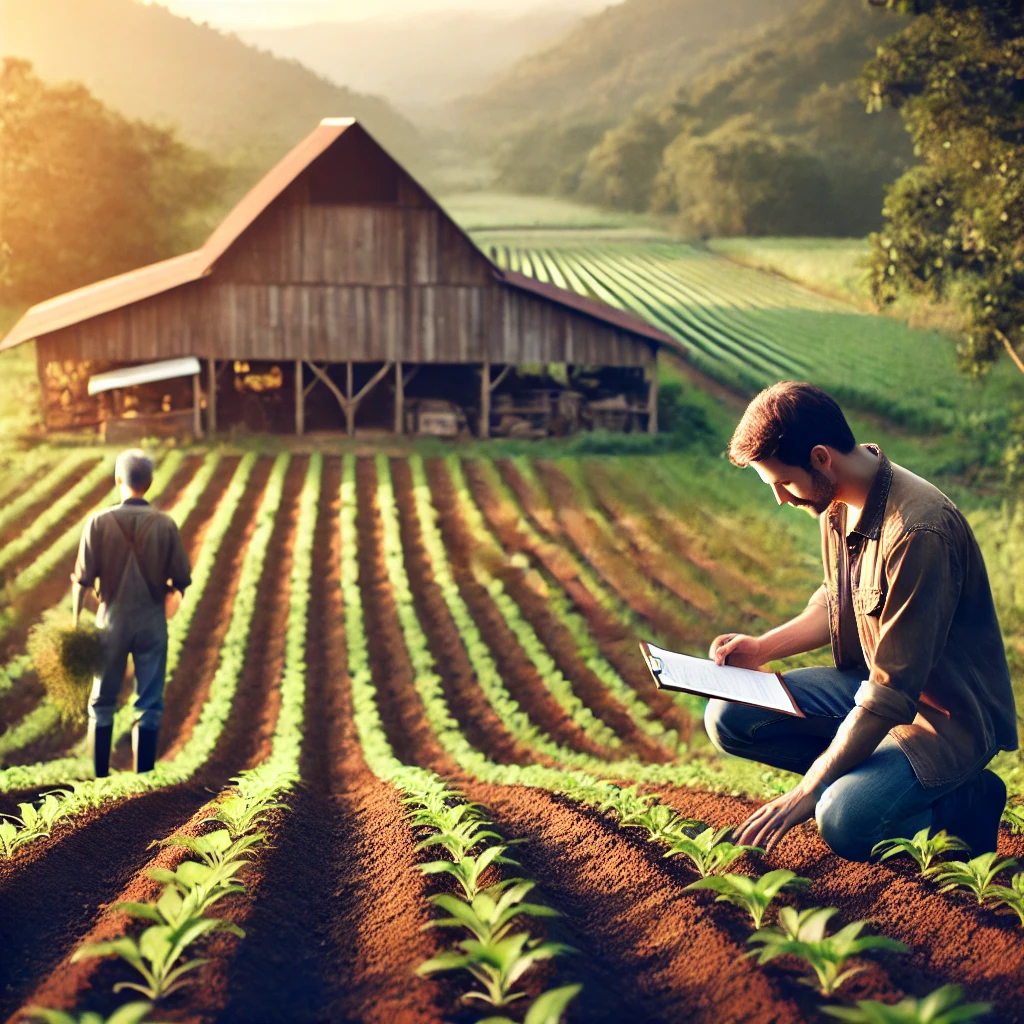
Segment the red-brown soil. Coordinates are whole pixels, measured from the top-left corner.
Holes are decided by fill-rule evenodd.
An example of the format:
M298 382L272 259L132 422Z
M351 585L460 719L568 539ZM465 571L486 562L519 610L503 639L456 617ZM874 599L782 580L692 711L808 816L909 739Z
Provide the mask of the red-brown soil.
M249 1024L258 1021L318 1022L322 1021L411 1022L430 1024L451 1018L457 991L443 981L416 979L413 967L440 949L438 932L419 932L430 916L427 881L416 868L423 856L416 854L397 790L376 778L364 763L354 725L346 667L340 584L338 522L340 466L336 459L327 461L318 531L307 650L307 725L302 788L287 800L293 810L285 814L276 847L264 856L256 901L245 923L248 936L226 969L226 999L218 1011L206 999L198 1019ZM375 576L368 578L367 627L373 650L375 678L382 684L391 672L410 672L393 614L385 631L378 631ZM363 500L373 493L362 484L361 573L384 569L374 531L366 532ZM373 461L361 463L361 478L372 477Z
M552 464L539 461L535 465L564 531L571 540L577 552L633 610L647 621L668 642L681 649L704 648L708 641L708 628L670 592L639 570L636 562L615 549L587 513L572 483Z
M511 736L504 728L480 687L461 638L439 587L435 580L424 548L412 492L411 470L406 460L394 460L391 465L399 518L405 566L416 611L424 630L441 679L445 697L450 711L471 744L499 763L508 764L550 763Z
M16 518L8 523L0 532L0 549L17 538L59 495L51 492L29 506ZM61 492L65 492L73 487L96 467L99 459L87 459L75 469L60 483ZM53 467L48 466L35 477L27 475L20 480L21 485L6 497L5 505L15 500L48 471Z
M265 754L277 711L276 685L279 679L284 637L279 627L282 588L278 580L266 590L277 598L258 603L252 630L253 646L248 653L236 702L214 754L191 782L124 800L58 827L52 839L31 845L11 863L0 863L0 947L4 952L5 989L0 990L0 1014L4 1017L13 1012L40 978L45 978L88 933L92 918L81 919L103 903L114 901L150 859L149 842L166 836L192 816L239 771L255 764ZM291 516L287 497L281 514L287 525L275 527L266 566L290 567ZM302 465L298 463L286 482L286 495L294 490L296 477L301 485ZM208 687L208 679L200 679L192 697L199 702Z
M438 522L452 568L453 575L469 611L489 648L506 687L530 719L561 745L593 756L608 759L608 752L585 734L553 697L507 625L486 589L475 579L472 566L475 544L461 517L456 494L442 460L427 460L426 467L433 503L439 513Z
M663 763L669 759L667 752L637 728L624 705L619 702L583 660L572 634L553 611L548 599L547 584L540 574L526 572L508 562L507 556L503 550L497 552L497 562L491 569L521 610L565 677L571 681L574 692L594 714L612 728L623 741L621 756L633 754L648 762Z
M632 629L609 613L579 579L571 561L561 546L553 541L536 541L517 527L517 519L520 512L526 515L521 507L508 507L498 499L472 461L463 463L467 481L485 516L499 537L506 552L526 552L537 560L568 594L577 612L583 616L602 654L625 682L641 696L644 702L667 727L676 729L683 739L690 737L693 722L687 711L676 703L669 694L652 686L650 674L638 654L635 635Z

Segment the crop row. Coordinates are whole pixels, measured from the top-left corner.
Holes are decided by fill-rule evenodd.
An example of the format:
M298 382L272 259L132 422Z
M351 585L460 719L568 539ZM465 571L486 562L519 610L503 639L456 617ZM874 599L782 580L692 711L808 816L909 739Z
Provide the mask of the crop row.
M71 961L94 957L119 957L136 970L138 979L115 985L114 992L127 990L144 996L146 1001L127 1003L108 1019L108 1024L139 1024L157 1003L195 980L195 972L208 962L203 958L186 959L193 947L216 932L228 932L242 938L245 933L237 925L209 913L225 896L246 894L245 876L254 857L267 843L266 825L277 812L288 809L280 800L299 780L299 762L303 739L302 721L305 698L305 654L314 540L322 474L322 456L312 455L301 494L290 584L284 667L280 684L281 703L269 755L259 766L241 773L225 791L199 811L205 831L196 836L177 833L159 845L183 850L187 858L174 869L154 868L147 874L163 886L159 897L146 903L116 903L108 909L145 923L140 933L79 947ZM86 1024L94 1018L37 1007L30 1009L31 1018L51 1024Z
M469 934L454 947L420 964L416 971L427 975L444 971L466 971L482 986L463 997L501 1008L522 997L513 987L533 964L563 953L566 947L534 937L518 924L520 919L555 916L550 907L525 901L535 884L521 877L504 877L494 882L495 873L519 866L509 854L510 848L479 808L422 766L405 766L393 753L380 717L369 657L358 576L354 456L347 455L343 465L340 517L342 563L341 570L349 676L351 680L355 723L366 762L376 775L402 791L412 828L422 834L417 850L440 848L449 857L420 865L425 875L449 875L460 887L460 895L440 893L430 900L447 915L430 922L432 927L457 929ZM580 985L549 990L536 999L525 1016L529 1024L555 1024ZM385 556L391 578L397 522L391 493L389 511L383 515ZM437 679L423 657L413 661L417 679L429 672L436 686ZM378 489L378 499L389 496L387 483ZM498 1024L508 1018L488 1018L489 1024Z
M852 922L833 934L826 934L828 920L838 912L833 908L782 909L777 926L762 927L764 913L774 896L786 885L800 884L793 872L777 871L758 879L722 873L739 857L757 852L756 848L736 846L726 839L731 828L712 829L700 822L685 818L659 802L656 796L640 793L635 785L625 789L575 771L566 771L535 765L503 765L494 763L468 743L451 716L422 631L412 612L402 617L404 633L411 660L419 667L414 681L425 707L426 717L443 749L466 771L486 782L541 787L613 815L620 827L645 829L650 840L666 847L665 856L685 856L702 877L691 889L714 889L722 899L749 909L757 930L751 937L752 953L762 964L784 955L803 957L810 972L809 981L824 994L831 994L858 969L846 966L851 957L872 948L903 949L902 945L882 936L860 936L866 922ZM959 1006L960 991L947 985L923 1000L906 999L901 1006L908 1014L923 1013L936 1004L953 1008L966 1020L985 1012L987 1006ZM386 534L397 534L397 525L389 532L386 521L394 515L386 462L381 458L378 497ZM865 1000L858 1009L834 1008L842 1019L868 1022L877 1019L878 1004ZM406 585L398 556L389 560L389 574L399 602Z
M528 546L533 552L534 569L540 573L546 587L546 599L561 623L571 635L582 662L626 709L634 725L643 733L663 746L671 753L675 753L679 741L677 732L664 726L651 712L638 693L624 681L614 668L604 657L583 616L579 614L569 596L553 574L547 571L539 553L545 546L545 542L521 514L517 519L516 528L525 538ZM470 528L482 543L494 544L500 548L500 543L486 524L468 489L464 485L464 475L453 471L452 476ZM632 613L618 605L596 581L588 580L589 570L561 548L578 578L604 607L633 624ZM479 458L474 463L484 477L490 490L512 509L514 498L489 460Z
M58 723L59 715L52 705L44 701L19 722L12 725L0 738L0 760L41 737ZM207 454L201 466L168 513L180 529L194 510L214 475L220 460L220 453L212 452ZM151 498L157 498L180 466L180 459L170 457L160 464L149 493ZM16 656L0 676L0 696L3 692L5 679L9 686L13 677L20 678L31 666L31 660L27 654ZM181 610L181 621L173 620L169 628L169 642L178 637L178 652L194 608L194 602ZM71 590L56 608L44 613L44 618L69 619L71 612ZM115 744L130 728L130 708L121 710L115 722ZM177 662L177 655L172 662L169 655L167 675L170 679ZM192 602L201 592L201 587L192 591L190 598Z
M19 846L49 836L55 823L81 813L84 809L188 780L207 760L215 747L230 713L245 660L253 616L275 518L280 506L289 456L283 452L276 459L257 514L256 525L241 568L229 625L220 649L217 668L199 718L186 742L171 761L158 761L153 770L144 774L114 773L102 779L83 779L46 796L39 809L28 803L20 806L21 816L0 826L7 834L0 851L10 857ZM68 776L51 768L61 762L51 762L25 769L20 789L58 783ZM44 816L42 821L37 821L35 810Z
M0 530L4 529L32 506L41 502L50 494L58 490L65 481L87 462L96 458L96 454L89 452L70 452L58 461L41 477L14 500L6 504L0 511Z

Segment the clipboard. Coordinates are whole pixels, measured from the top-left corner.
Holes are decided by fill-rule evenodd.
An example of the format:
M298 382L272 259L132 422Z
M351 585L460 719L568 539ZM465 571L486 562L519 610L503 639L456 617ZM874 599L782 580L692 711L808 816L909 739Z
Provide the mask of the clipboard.
M799 708L781 674L777 672L773 673L778 680L791 706L791 710L774 707L769 708L761 704L729 698L724 698L717 694L710 694L701 690L672 684L663 683L662 678L664 667L660 658L652 653L646 641L640 641L639 646L645 662L654 680L656 687L677 692L685 692L712 699L727 699L731 702L783 714L789 714L795 717L806 718L806 714Z

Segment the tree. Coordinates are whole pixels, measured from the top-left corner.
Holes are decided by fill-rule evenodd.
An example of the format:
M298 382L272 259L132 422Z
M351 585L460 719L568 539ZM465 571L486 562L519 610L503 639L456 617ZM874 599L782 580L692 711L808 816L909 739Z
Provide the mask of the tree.
M704 237L717 236L791 234L820 234L829 230L830 182L819 158L791 140L761 130L750 115L731 119L706 135L698 136L682 133L666 148L652 203L656 212L677 212L683 231Z
M1004 350L1024 373L1024 7L1019 0L870 0L872 5L915 16L910 24L881 47L862 73L861 88L870 112L889 104L900 109L921 163L903 174L889 190L883 209L884 230L872 236L871 279L876 300L887 304L904 292L955 300L968 322L959 350L962 368L976 375L984 373Z
M228 172L204 154L180 142L174 132L120 116L93 97L82 84L47 85L35 75L30 62L6 57L0 70L0 303L30 303L193 248L208 228L207 213L221 200Z

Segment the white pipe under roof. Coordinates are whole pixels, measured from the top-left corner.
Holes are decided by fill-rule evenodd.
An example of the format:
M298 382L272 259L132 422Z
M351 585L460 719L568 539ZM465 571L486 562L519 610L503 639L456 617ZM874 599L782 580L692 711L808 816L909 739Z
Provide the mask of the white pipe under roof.
M126 367L94 375L88 381L88 392L90 396L109 390L182 377L198 375L202 370L199 361L195 356L190 356L141 365Z

